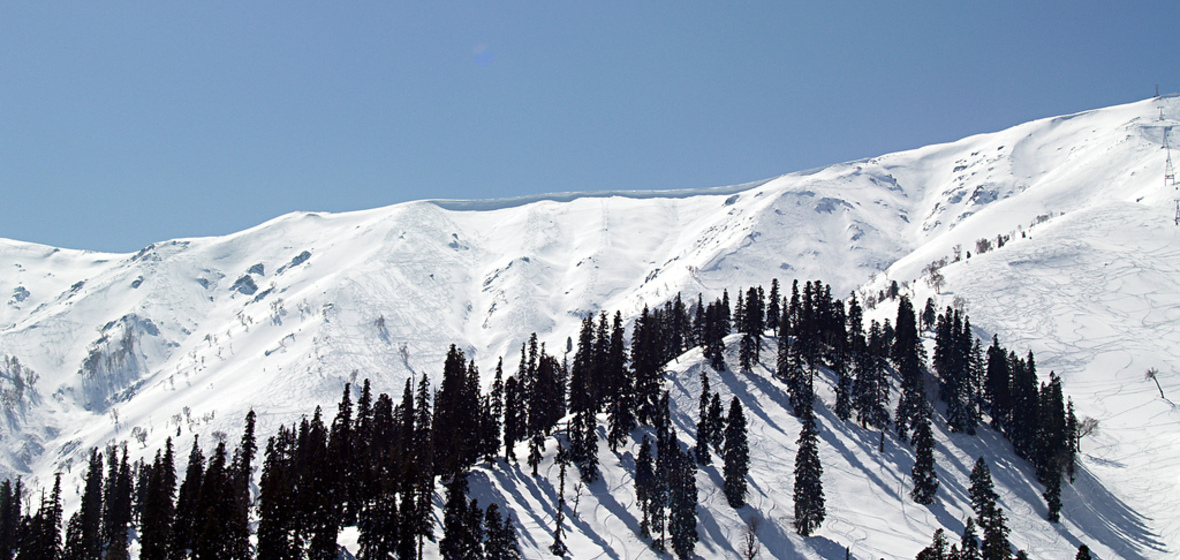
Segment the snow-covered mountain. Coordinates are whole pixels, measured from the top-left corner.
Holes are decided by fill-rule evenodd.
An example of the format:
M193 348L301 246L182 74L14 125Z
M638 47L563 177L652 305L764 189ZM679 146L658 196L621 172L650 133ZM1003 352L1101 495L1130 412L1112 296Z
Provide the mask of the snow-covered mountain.
M1180 97L1165 97L1019 125L1004 131L729 188L659 192L576 193L497 201L423 201L346 214L293 213L231 236L167 241L128 255L73 251L0 239L0 384L7 421L0 425L0 476L23 475L35 486L82 460L87 449L125 439L143 453L154 452L170 434L238 432L247 409L258 411L261 434L338 399L344 382L368 377L379 391L397 392L410 375L439 375L447 344L456 343L488 373L500 356L513 368L520 345L533 331L560 355L586 313L618 309L628 318L681 292L688 299L781 280L823 279L838 294L871 295L895 280L916 298L965 305L980 338L996 334L1007 347L1036 352L1039 371L1060 373L1080 415L1100 420L1099 432L1083 441L1082 476L1066 494L1061 526L1045 523L1038 491L1013 473L1022 466L997 435L966 439L939 431L939 459L945 490L937 508L916 507L906 496L908 449L880 457L857 429L821 415L830 519L816 538L802 539L790 532L790 468L798 425L775 402L769 377L724 376L723 388L763 407L750 423L766 440L754 449L755 510L767 520L766 550L809 557L842 558L845 545L863 557L913 557L939 525L957 532L970 508L964 495L971 458L982 453L1002 460L997 482L1014 525L1013 540L1038 558L1069 558L1083 541L1104 557L1166 558L1180 550L1180 414L1168 399L1180 389L1175 366L1180 347L1180 228L1174 224L1176 190L1164 183L1163 131L1180 122ZM647 555L619 508L591 490L572 526L587 556L631 558ZM527 476L488 470L482 490L518 511L527 550L539 555L549 543L542 489ZM708 497L698 552L704 557L731 557L741 520L719 497ZM673 394L684 435L691 432L700 354L688 353L671 369ZM930 263L944 259L940 294L926 280ZM626 496L625 468L599 483ZM717 473L701 472L702 497L711 496ZM1008 237L1003 246L978 254L977 241ZM1160 390L1142 374L1157 367ZM894 308L885 303L872 313L890 317Z

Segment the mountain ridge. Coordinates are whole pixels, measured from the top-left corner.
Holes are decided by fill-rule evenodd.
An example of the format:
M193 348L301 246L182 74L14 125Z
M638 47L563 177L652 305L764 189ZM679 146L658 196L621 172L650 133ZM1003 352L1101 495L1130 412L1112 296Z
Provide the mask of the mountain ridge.
M572 193L489 201L417 201L341 214L296 211L228 236L179 239L155 243L134 254L94 253L0 239L0 267L13 272L0 279L0 354L17 359L40 378L0 430L6 443L0 467L44 485L47 474L79 462L85 449L128 438L134 427L148 432L144 447L152 450L173 432L232 432L247 408L258 408L263 434L337 398L342 382L368 376L391 391L410 375L438 374L447 343L456 342L488 373L499 356L510 360L531 331L560 351L584 314L619 309L628 318L681 292L687 298L768 283L773 278L822 279L837 293L873 294L896 280L917 297L964 298L979 328L1037 347L1019 319L1004 311L1007 300L985 294L969 271L982 268L1000 276L1000 257L1021 250L1036 270L1047 264L1038 254L1070 241L1050 234L1068 225L1076 239L1088 239L1084 224L1117 209L1123 225L1152 223L1127 241L1174 234L1147 220L1170 221L1173 195L1162 186L1161 129L1180 119L1178 97L1167 97L1032 121L1005 130L728 187L645 193ZM976 241L1010 234L1012 246L946 263L943 295L925 283L930 262L975 250ZM1176 496L1176 483L1163 492L1132 489L1175 547L1180 525L1153 496ZM1171 253L1161 253L1160 292L1177 285ZM1150 352L1157 366L1179 345L1170 331ZM1089 365L1076 363L1062 376L1089 387ZM1178 304L1169 298L1156 298L1166 317ZM1122 311L1109 306L1097 318L1119 317ZM1083 342L1054 331L1067 347ZM1070 364L1059 349L1049 363ZM1117 259L1117 247L1105 247L1104 258ZM1093 267L1084 255L1067 262ZM1045 305L1046 322L1059 311ZM1113 240L1116 223L1103 230Z

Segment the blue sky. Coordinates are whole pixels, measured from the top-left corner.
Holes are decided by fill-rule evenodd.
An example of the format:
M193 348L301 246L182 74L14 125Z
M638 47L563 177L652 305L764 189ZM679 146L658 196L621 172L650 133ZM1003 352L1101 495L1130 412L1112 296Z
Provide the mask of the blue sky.
M1126 102L1180 90L1179 2L833 2L809 2L0 2L0 237L75 248L127 252L166 238L229 234L291 211L348 211L425 198L496 198L548 192L724 186L996 130L1028 120Z

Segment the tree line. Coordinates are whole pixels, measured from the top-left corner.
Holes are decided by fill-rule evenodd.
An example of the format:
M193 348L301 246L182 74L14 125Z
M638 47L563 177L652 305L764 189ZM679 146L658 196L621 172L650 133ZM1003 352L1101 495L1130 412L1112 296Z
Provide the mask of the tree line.
M516 372L505 377L501 358L488 391L482 393L479 367L453 344L447 353L438 390L432 389L429 377L406 381L400 400L373 392L367 379L358 391L347 385L330 423L320 409L267 439L257 492L250 491L257 451L252 410L247 416L241 441L231 452L222 438L208 459L195 438L179 486L171 438L153 460L128 464L126 450L108 449L105 478L102 453L92 450L79 511L69 520L61 543L60 474L53 490L34 511L21 511L22 481L0 485L0 559L126 558L128 528L137 527L142 559L146 560L336 558L339 529L355 525L360 533L358 558L421 558L424 542L437 542L444 558L519 558L520 553L510 512L468 499L467 473L479 463L517 462L517 444L527 443L526 463L536 477L550 439L554 441L562 477L552 551L563 553L564 473L572 465L586 484L599 479L599 415L606 414L605 442L618 453L643 425L655 434L639 441L634 479L644 534L653 548L691 558L696 541L696 470L717 455L723 463L724 494L731 507L744 506L749 465L746 418L740 400L733 398L726 412L703 370L695 447L682 446L669 419L668 393L662 387L667 362L698 345L713 369L725 370L724 337L739 332L739 369L747 372L760 362L764 336L778 338L773 375L786 386L791 408L802 422L795 468L795 529L808 536L820 527L825 517L813 380L822 366L835 374L835 416L881 432L882 446L887 427L916 450L911 499L929 505L937 494L931 423L936 407L926 385L935 384L951 431L973 433L985 414L1035 468L1054 522L1059 514L1061 477L1071 476L1078 435L1071 405L1064 405L1059 376L1039 385L1032 353L1022 359L993 341L985 356L965 314L950 308L939 314L930 299L920 315L905 296L889 293L899 301L896 320L864 324L863 311L854 293L845 304L822 282L793 283L788 296L774 279L768 292L757 286L739 292L733 306L727 290L716 300L685 305L679 296L636 317L628 346L621 313L590 315L582 321L572 362L550 354L534 333L522 346ZM441 536L433 525L432 499L440 481L446 492ZM928 365L921 331L934 331L934 356ZM893 377L900 389L898 405L889 411ZM256 521L256 548L251 545L250 526Z

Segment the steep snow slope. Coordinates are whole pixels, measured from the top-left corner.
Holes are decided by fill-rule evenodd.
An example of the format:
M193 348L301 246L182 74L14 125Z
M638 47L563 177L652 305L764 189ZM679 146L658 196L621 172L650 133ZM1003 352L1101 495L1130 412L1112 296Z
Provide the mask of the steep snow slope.
M1165 550L1140 518L1106 490L1086 468L1063 494L1064 520L1055 526L1044 519L1047 512L1032 467L1015 455L1001 435L985 427L975 436L949 433L941 413L934 420L936 470L940 483L936 503L928 507L914 504L909 497L914 451L888 433L884 452L878 452L879 432L837 419L833 411L835 377L825 369L815 382L821 406L816 407L827 518L818 533L805 539L793 531L793 470L801 422L790 413L784 384L772 378L775 338L764 339L763 361L749 373L712 371L697 348L671 363L667 379L673 422L683 449L694 443L701 370L708 371L712 388L727 404L734 395L742 401L749 428L751 463L747 506L734 510L724 498L722 466L719 458L697 471L699 558L738 558L746 523L754 521L763 558L844 559L846 546L854 558L912 558L930 542L934 530L944 528L956 544L968 517L974 515L967 492L970 473L977 457L986 456L1015 545L1037 559L1073 559L1079 544L1086 544L1102 558L1157 558ZM633 477L638 443L632 440L618 454L610 452L600 428L599 458L605 478L577 489L577 470L571 467L566 486L568 544L572 558L657 558L640 536ZM484 465L472 474L472 496L481 503L509 504L523 531L522 545L528 558L549 558L558 488L558 467L554 464L552 439L537 478L532 477L526 464L510 465L499 459L494 466ZM728 337L727 362L736 365L739 335ZM527 457L527 445L521 443L516 456Z
M1172 364L1180 346L1168 323L1177 313L1177 282L1172 193L1163 187L1162 130L1180 120L1180 100L1173 96L1045 120L953 142L784 176L757 184L706 191L576 194L490 202L424 201L347 214L290 214L232 236L159 242L131 256L72 251L0 240L0 345L0 384L6 392L0 474L25 474L36 485L105 442L143 438L132 447L154 450L169 435L236 433L248 407L258 410L263 433L338 398L343 381L368 376L380 391L397 391L408 375L438 374L447 343L458 343L487 372L502 355L512 368L517 346L534 330L559 354L585 312L619 309L629 317L682 291L687 297L794 278L822 278L841 294L862 286L866 294L896 279L922 300L933 291L921 281L923 267L960 247L973 252L976 239L1011 233L1011 245L944 268L943 304L960 295L981 335L999 334L1008 346L1037 350L1041 370L1061 372L1081 414L1102 420L1101 435L1085 441L1087 468L1141 530L1112 522L1151 558L1180 547L1180 518L1166 507L1180 492L1167 466L1178 457L1163 445L1178 430L1174 413L1141 378L1146 366L1159 367L1165 392L1176 389Z

